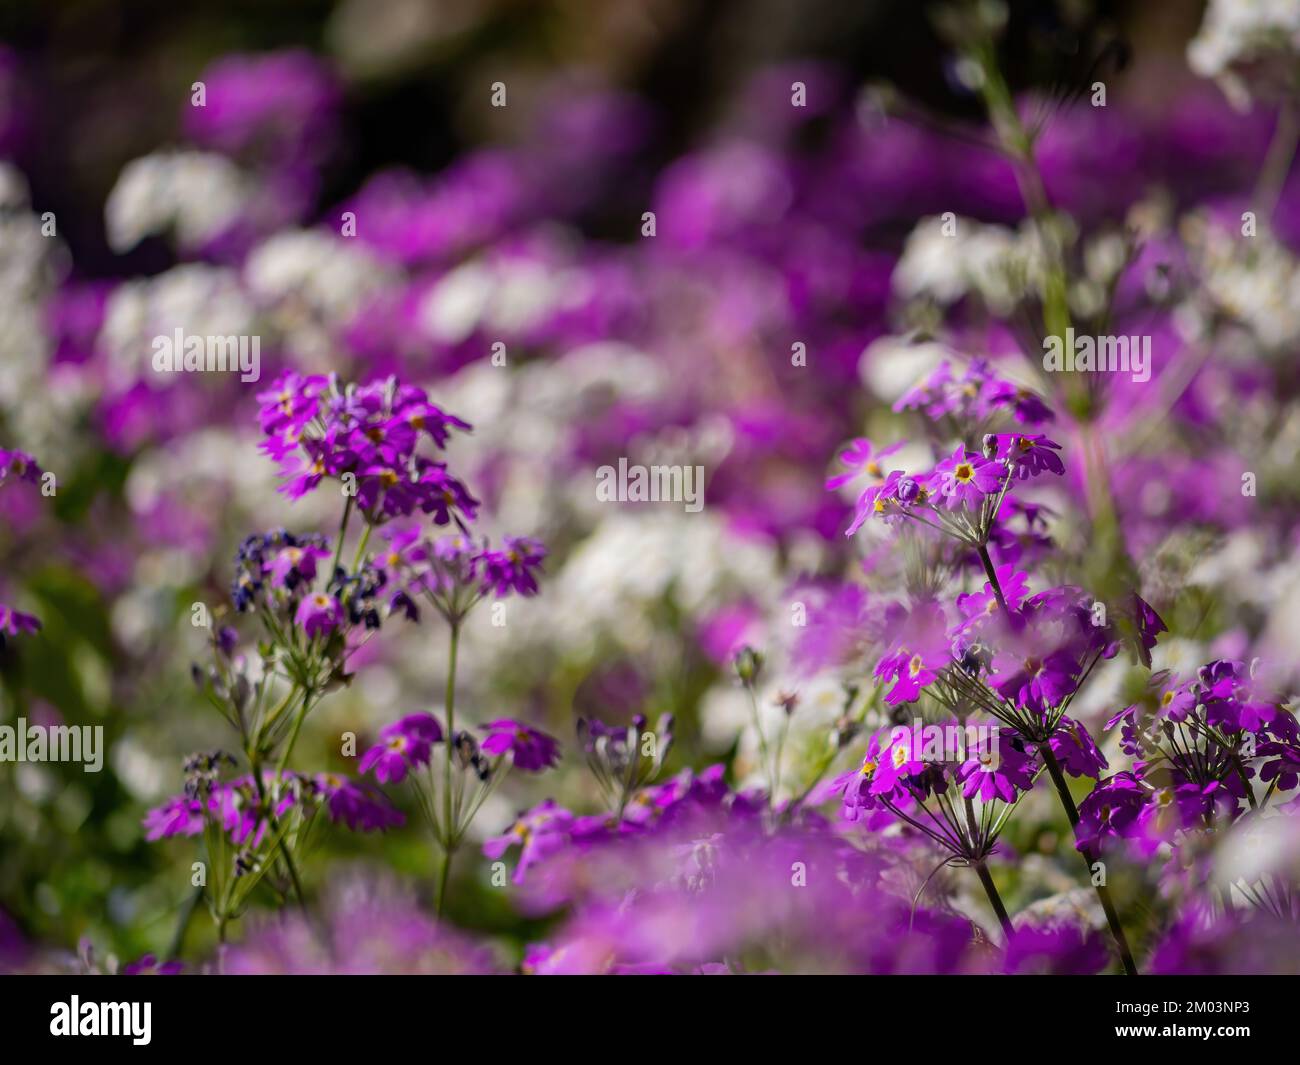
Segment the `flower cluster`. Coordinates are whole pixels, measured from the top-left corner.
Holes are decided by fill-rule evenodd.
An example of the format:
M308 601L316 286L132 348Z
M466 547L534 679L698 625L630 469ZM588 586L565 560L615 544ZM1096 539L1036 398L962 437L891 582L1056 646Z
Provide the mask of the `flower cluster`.
M259 396L263 451L280 463L285 480L280 490L293 499L300 498L328 479L340 481L349 498L372 525L422 512L439 525L472 521L479 505L462 482L450 473L446 464L418 452L421 441L428 441L437 452L445 448L452 430L469 430L469 424L431 404L425 391L392 378L366 385L341 384L335 376L303 376L288 370Z
M1121 750L1133 760L1133 769L1102 780L1080 806L1080 846L1099 844L1106 840L1123 840L1146 853L1231 825L1249 812L1262 817L1277 793L1289 793L1300 785L1300 729L1293 714L1263 688L1243 661L1220 660L1201 666L1191 678L1181 680L1167 673L1153 675L1149 697L1120 711L1107 722L1107 729L1119 729ZM1280 805L1278 816L1293 816L1300 808L1295 798Z

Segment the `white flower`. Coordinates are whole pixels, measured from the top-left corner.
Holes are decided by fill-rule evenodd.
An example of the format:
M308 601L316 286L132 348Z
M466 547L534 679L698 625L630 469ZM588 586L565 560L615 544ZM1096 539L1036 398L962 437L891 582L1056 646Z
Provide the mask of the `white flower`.
M1257 88L1269 81L1277 81L1287 88L1295 89L1294 70L1300 55L1300 5L1293 0L1211 0L1197 35L1188 45L1187 55L1190 68L1201 77L1216 78L1232 102L1243 109L1249 104L1250 96L1247 79Z
M127 382L140 379L160 385L167 380L152 371L152 347L155 337L172 335L178 327L188 336L245 336L254 333L254 311L233 270L201 264L182 264L152 278L127 282L110 295L98 341L118 375Z
M518 335L560 310L581 304L589 297L591 286L590 278L581 270L546 263L533 258L507 256L490 262L479 260L468 262L450 271L431 288L420 305L417 320L431 339L448 344L460 343L481 328L507 336Z
M124 169L109 196L105 208L108 242L115 251L125 252L147 236L172 232L181 248L191 248L221 234L248 211L251 187L237 166L222 155L192 151L162 151L132 161Z
M369 296L381 289L388 279L376 260L354 241L340 238L319 230L290 230L275 234L253 250L245 266L244 278L250 292L258 302L275 305L287 300L299 300L316 314L332 321L342 321L355 312Z
M925 296L947 306L970 294L975 293L998 315L1010 313L1023 290L1037 288L1042 270L1039 236L1029 226L1018 232L1002 226L983 224L967 218L955 219L950 227L939 217L922 218L909 236L892 277L893 290L907 300Z
M1263 230L1247 240L1217 224L1193 214L1184 220L1180 229L1202 280L1200 313L1184 314L1179 321L1194 326L1227 316L1249 332L1254 340L1237 349L1222 345L1216 350L1248 360L1258 360L1261 346L1276 357L1287 357L1300 339L1300 262L1276 239Z

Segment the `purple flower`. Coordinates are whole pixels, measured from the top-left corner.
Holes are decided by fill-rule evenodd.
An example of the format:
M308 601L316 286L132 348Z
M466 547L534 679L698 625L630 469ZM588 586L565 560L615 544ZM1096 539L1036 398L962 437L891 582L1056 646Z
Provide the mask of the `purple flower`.
M409 715L383 728L380 733L381 742L365 753L359 763L359 771L364 774L374 768L376 779L382 783L401 783L408 771L428 762L431 756L432 745L441 741L443 734L439 722L430 714L421 713Z
M384 796L342 776L325 772L313 777L313 785L324 799L331 821L341 822L354 831L382 831L388 828L401 826L405 820L402 814L391 805Z
M331 633L343 623L343 611L337 599L324 593L313 593L302 600L295 614L295 621L309 638Z
M480 746L483 751L494 756L502 756L508 751L513 753L513 765L521 770L539 772L556 763L559 757L559 744L553 737L511 719L500 719L481 726L488 734Z
M125 964L120 971L122 975L176 975L182 972L185 964L177 959L159 964L156 956L152 954L146 954L134 962Z
M1052 646L1059 637L1047 629L1031 629L1020 635L1024 638L1013 639L1011 648L999 649L994 655L992 664L995 675L988 682L1002 696L1022 707L1040 712L1059 705L1064 698L1074 690L1080 669L1080 661L1071 649Z
M330 552L324 544L306 543L300 546L286 546L275 555L270 566L271 584L276 587L282 587L292 590L303 584L309 585L315 579L317 572L317 561L330 557Z
M1064 770L1075 777L1089 777L1095 779L1108 767L1108 762L1085 727L1067 716L1062 716L1056 730L1049 741L1050 749Z
M938 493L950 510L964 505L976 510L981 505L985 497L997 493L1003 485L1004 471L999 464L983 458L976 454L967 454L963 445L959 444L950 457L939 464L933 471Z
M1267 783L1276 781L1276 787L1284 792L1300 787L1300 751L1293 746L1269 741L1260 745L1257 752L1260 756L1269 760L1262 764L1259 771L1260 780Z
M309 915L298 910L250 920L247 933L223 955L222 971L237 975L294 975L463 974L492 972L493 962L490 953L473 945L454 930L426 915L406 892L391 881L351 870L330 877L318 912Z
M1110 953L1104 940L1096 931L1069 924L1043 928L1017 926L1009 938L1003 960L1003 972L1009 974L1068 975L1093 975L1104 969L1109 961Z
M956 604L966 620L957 625L953 630L956 635L972 628L978 628L990 619L997 616L1000 606L991 582L986 581L981 592L969 593L958 596ZM1009 610L1014 611L1019 609L1028 593L1027 575L1010 564L996 567L996 574Z
M873 674L883 682L894 682L885 698L890 705L915 701L923 689L937 679L938 672L952 661L942 608L935 602L919 602L909 611L896 603L886 612L885 629L889 637L889 653L879 661Z
M4 604L0 604L0 647L3 647L5 636L12 637L24 634L31 634L40 630L41 622L36 617L18 611Z
M256 55L231 55L223 57L204 70L201 77L206 87L205 106L184 108L185 131L195 143L260 165L295 170L319 162L323 149L333 143L340 95L337 80L321 62L306 51L294 50Z
M200 800L186 796L174 796L160 806L148 811L143 821L146 832L146 840L152 841L179 836L195 836L202 832L204 825L203 804Z
M828 490L835 490L863 475L882 480L885 475L879 461L904 447L905 441L900 441L876 451L870 441L864 438L856 438L839 456L841 464L847 467L846 471L827 479L824 486Z
M483 846L484 855L494 860L500 858L512 847L519 846L521 850L514 877L515 883L522 883L528 868L564 848L574 821L573 815L549 799L519 817L502 835L487 839Z
M1150 794L1133 773L1123 772L1101 781L1079 805L1079 821L1076 827L1076 846L1082 851L1096 848L1103 838L1123 838L1132 835L1140 815L1149 802Z
M505 537L502 550L486 550L478 556L477 563L481 568L482 585L485 592L493 592L499 599L508 596L512 591L525 597L536 595L538 591L536 573L546 555L545 547L538 540L525 537Z
M854 517L846 531L845 536L852 536L868 519L877 518L890 525L903 517L904 507L917 502L924 502L926 489L915 480L904 475L902 471L890 471L883 483L868 486L856 500Z
M1060 457L1056 454L1060 449L1060 445L1043 435L993 434L996 441L996 455L999 460L1009 464L1013 476L1023 480L1045 473L1064 475L1065 467Z
M42 471L31 455L21 451L0 449L0 487L2 487L10 477L32 484L39 484Z
M1019 792L1030 790L1033 784L1035 762L1024 750L1015 733L1004 728L982 743L958 769L958 779L963 781L963 795L968 798L979 798L983 803L999 799L1006 803L1014 802Z

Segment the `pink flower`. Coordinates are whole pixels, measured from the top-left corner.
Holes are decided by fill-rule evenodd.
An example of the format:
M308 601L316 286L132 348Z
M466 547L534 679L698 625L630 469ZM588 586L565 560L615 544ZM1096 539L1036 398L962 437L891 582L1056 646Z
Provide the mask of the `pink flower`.
M341 606L334 597L321 593L315 593L303 599L295 615L295 621L303 630L309 638L332 632L342 624L343 614Z

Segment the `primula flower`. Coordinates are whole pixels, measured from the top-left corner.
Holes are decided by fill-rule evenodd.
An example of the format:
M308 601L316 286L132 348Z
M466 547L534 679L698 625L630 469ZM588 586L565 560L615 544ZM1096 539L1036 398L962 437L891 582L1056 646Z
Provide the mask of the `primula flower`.
M1086 728L1064 714L1049 741L1050 749L1063 769L1072 776L1097 779L1108 766L1108 762Z
M941 606L932 601L924 601L914 605L910 611L896 603L886 611L884 629L888 636L890 652L877 664L874 674L883 683L894 682L885 698L890 705L915 701L925 687L936 680L940 669L951 663L952 657L945 630L946 623Z
M39 484L42 471L30 454L17 450L0 449L0 488L11 478L33 484Z
M977 798L984 803L999 799L1006 803L1014 802L1019 792L1031 790L1033 783L1035 762L1025 751L1015 732L1005 729L984 741L958 769L957 778L963 782L962 793L966 798Z
M343 611L337 599L332 596L319 592L309 595L303 599L295 614L295 623L299 625L310 639L331 633L343 623Z
M400 783L409 771L429 762L433 745L441 741L443 737L442 729L436 718L429 714L420 713L409 715L383 728L379 734L381 742L366 752L359 762L358 769L363 774L375 770L376 779L381 783Z
M1270 741L1260 744L1257 753L1267 760L1258 770L1261 781L1268 783L1276 782L1276 787L1284 792L1300 787L1300 751L1293 746Z
M123 965L120 971L122 975L156 975L163 976L180 974L184 969L184 963L178 960L174 960L160 963L154 954L145 954L136 961Z
M549 799L519 817L502 835L485 840L482 853L494 860L499 859L512 847L519 846L521 850L513 880L517 883L522 883L529 868L551 855L563 849L574 821L572 814Z
M481 744L481 749L490 755L499 756L512 751L512 762L515 767L526 771L539 772L556 763L559 757L559 744L554 738L540 731L510 719L500 719L481 726L488 734Z
M3 647L5 638L26 634L32 634L40 630L41 622L36 617L18 611L4 604L0 604L0 647Z
M427 438L438 451L445 447L451 428L468 430L470 425L432 405L423 391L392 378L363 385L344 385L334 378L303 377L288 371L269 390L260 394L262 429L268 435L261 449L281 462L285 481L280 490L295 499L315 489L326 478L355 477L354 503L374 525L418 512L431 515L437 525L474 517L478 504L465 486L440 463L416 451L421 440Z
M330 551L321 543L308 542L300 546L287 546L281 549L272 560L269 571L272 585L276 587L283 587L292 591L301 585L310 585L316 578L318 560L330 558Z
M841 814L847 821L858 821L864 813L879 809L882 800L906 801L905 794L875 787L877 777L882 771L886 754L881 745L891 734L891 729L883 728L870 735L862 761L858 766L834 778L809 797L813 806L825 801L835 794L843 795Z
M835 490L864 475L877 479L881 479L886 475L879 461L905 447L906 441L898 441L882 449L876 450L868 439L858 438L853 440L839 456L840 463L848 468L845 472L828 478L825 483L826 490Z
M996 444L996 456L999 461L1009 464L1013 476L1023 480L1045 473L1064 475L1065 469L1061 458L1056 454L1060 449L1060 445L1043 435L1001 434L991 434Z
M953 629L955 635L980 627L1001 609L991 582L986 581L981 591L957 596L956 605L966 619ZM1028 594L1027 574L1017 570L1011 565L1003 565L996 568L996 576L1009 609L1015 611L1020 608Z
M1005 472L1001 465L973 453L968 454L963 445L959 444L950 457L939 464L933 472L938 494L948 509L956 509L964 505L972 509L978 509L986 496L995 494L1002 488Z
M1109 962L1110 953L1102 936L1093 930L1069 923L1041 928L1018 926L1007 941L1001 971L1007 974L1068 975L1093 975L1104 969Z
M384 796L340 775L322 772L312 778L312 784L325 803L325 807L332 821L344 823L351 831L380 831L401 826L405 820L404 816L390 804Z
M501 550L484 550L475 561L479 567L484 591L493 593L499 598L504 598L512 592L526 597L536 595L538 591L536 574L546 555L545 547L538 540L526 537L505 537Z
M1124 838L1132 834L1140 816L1149 803L1151 793L1132 772L1121 772L1100 782L1078 806L1079 821L1076 827L1076 846L1081 851L1089 851L1096 848L1105 838Z
M903 790L905 783L926 773L927 763L922 756L922 745L918 732L911 729L890 729L890 743L878 752L879 764L873 772L869 790L872 795L887 795Z
M160 806L148 811L143 821L146 832L146 840L152 841L179 836L195 836L202 832L205 822L202 801L186 796L174 796Z
M855 515L844 535L851 536L867 521L874 518L890 524L903 518L903 506L920 501L925 490L913 479L896 470L889 473L883 483L870 486L861 493L855 505Z

